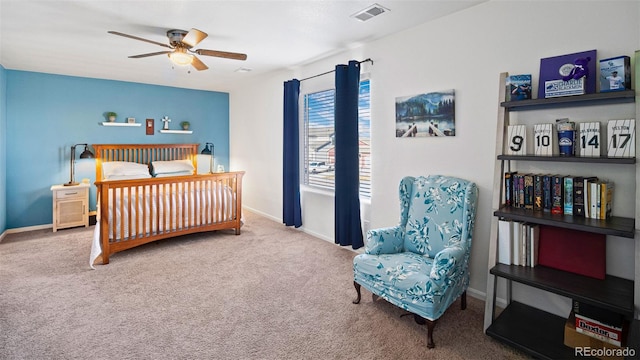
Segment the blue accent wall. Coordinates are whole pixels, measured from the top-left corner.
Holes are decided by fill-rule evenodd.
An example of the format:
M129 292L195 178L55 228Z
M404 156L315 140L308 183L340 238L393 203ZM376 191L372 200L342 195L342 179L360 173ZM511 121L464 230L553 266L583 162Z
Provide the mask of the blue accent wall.
M0 65L0 235L7 229L6 222L7 217L6 206L6 175L7 143L7 138L6 133L7 129L6 112L6 71L4 67Z
M215 143L216 163L229 168L229 93L195 90L117 81L65 76L22 71L2 70L6 82L6 113L0 120L0 126L6 124L6 142L0 138L0 148L6 146L6 155L0 155L0 172L2 164L6 160L6 180L0 180L0 188L6 186L6 201L0 201L6 208L6 229L39 225L52 223L52 200L51 185L67 183L70 178L70 147L79 143L97 144L120 143L199 143L201 151L205 142ZM76 154L75 178L78 182L85 178L95 181L95 160L78 158L84 147L77 147ZM125 122L127 117L133 117L144 125L137 127L107 127L99 125L106 120L103 114L111 110L118 114L117 122ZM165 115L172 119L169 129L180 129L179 123L185 120L190 122L193 135L158 133L163 124L160 119ZM146 118L154 118L155 135L146 135L145 122ZM96 210L96 188L92 186L90 192L90 210ZM0 218L4 208L0 204Z

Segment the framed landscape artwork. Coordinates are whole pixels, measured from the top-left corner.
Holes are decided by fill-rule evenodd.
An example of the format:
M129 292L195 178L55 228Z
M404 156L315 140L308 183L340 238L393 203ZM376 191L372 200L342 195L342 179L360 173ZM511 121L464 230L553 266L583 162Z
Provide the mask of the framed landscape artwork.
M427 93L416 95L396 98L396 137L422 137L445 136L455 136L455 102L454 89L449 90Z

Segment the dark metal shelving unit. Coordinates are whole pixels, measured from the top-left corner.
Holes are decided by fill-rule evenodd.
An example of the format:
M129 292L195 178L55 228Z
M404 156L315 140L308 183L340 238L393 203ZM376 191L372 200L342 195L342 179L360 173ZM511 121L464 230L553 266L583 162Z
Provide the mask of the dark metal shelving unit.
M601 280L538 265L532 268L498 263L490 255L489 275L487 290L487 305L485 309L490 315L485 314L485 326L487 335L521 350L536 358L547 359L576 358L574 350L564 345L564 327L567 319L516 301L511 301L501 313L494 318L496 278L502 278L607 309L624 315L630 321L626 345L640 352L640 320L634 319L635 305L634 296L636 281L608 275ZM494 199L494 221L500 218L634 239L636 230L635 218L621 217L612 217L602 220L552 214L545 212L502 206L498 206L499 200ZM636 101L635 89L616 92L600 93L554 98L502 102L499 114L498 142L502 144L501 127L508 125L508 112L599 105L631 103ZM594 157L510 155L497 155L495 174L499 174L507 161L554 162L636 166L636 158L610 158L606 156ZM492 241L497 241L497 225L492 227ZM502 82L507 74L501 74Z

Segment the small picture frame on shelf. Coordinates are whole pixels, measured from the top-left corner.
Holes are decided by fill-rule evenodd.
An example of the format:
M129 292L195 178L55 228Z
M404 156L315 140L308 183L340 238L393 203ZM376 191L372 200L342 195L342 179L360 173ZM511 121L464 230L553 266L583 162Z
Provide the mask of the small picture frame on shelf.
M635 158L635 119L621 119L619 120L609 120L607 126L607 135L608 137L607 150L608 157Z
M614 58L604 59L600 60L600 92L620 91L622 90L631 89L631 79L630 56L620 56Z
M134 124L136 122L135 119L136 118L130 117L127 118L127 123L132 124Z
M535 124L533 129L534 139L534 156L553 156L555 147L555 138L552 123L546 123L542 124Z
M532 93L531 88L532 78L531 74L523 74L519 75L511 75L507 76L506 81L507 90L506 93L506 101L514 101L532 99L531 95Z
M526 125L508 125L508 132L507 139L508 141L506 151L506 155L526 155Z

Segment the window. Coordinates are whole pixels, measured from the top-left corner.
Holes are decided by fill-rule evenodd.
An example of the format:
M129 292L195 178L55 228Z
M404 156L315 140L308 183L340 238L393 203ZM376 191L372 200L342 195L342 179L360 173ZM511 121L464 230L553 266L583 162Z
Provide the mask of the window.
M333 190L335 174L335 141L334 118L335 90L331 89L304 95L304 184ZM369 198L371 194L371 158L370 135L370 79L360 81L359 102L359 148L360 166L359 170L360 176L360 196Z

